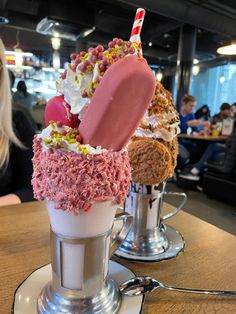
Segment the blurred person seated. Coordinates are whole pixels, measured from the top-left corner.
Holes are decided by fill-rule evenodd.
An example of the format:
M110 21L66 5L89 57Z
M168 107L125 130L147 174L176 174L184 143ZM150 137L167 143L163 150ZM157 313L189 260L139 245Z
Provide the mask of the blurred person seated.
M208 105L206 104L203 105L203 106L198 109L195 113L195 117L196 119L200 119L204 121L209 121L210 119L210 110Z
M195 115L194 115L193 111L196 106L196 97L189 95L185 95L182 100L182 104L180 110L180 130L182 134L187 134L190 127L193 132L199 133L204 127L209 127L209 121L205 121L202 119L196 119ZM202 152L198 147L196 143L191 140L187 139L180 139L179 143L179 152L177 168L181 170L190 160L195 161L195 158L199 158Z
M45 110L47 102L45 98L39 91L35 91L36 99L36 101L32 108L32 117L37 127L37 129L41 131L44 127L45 129L45 123L44 118Z
M206 104L201 107L195 112L195 117L196 119L200 119L202 121L208 121L208 124L198 126L199 131L199 135L209 135L210 131L210 110L207 104Z
M195 115L194 115L193 111L196 106L196 98L193 96L189 95L185 95L182 100L182 104L180 110L180 129L182 134L187 134L188 130L188 128L191 128L193 132L199 132L200 130L199 126L203 126L209 125L209 122L201 119L196 119Z
M31 160L33 156L32 147L32 142L34 134L34 131L22 112L16 110L12 111L10 83L8 72L5 65L4 46L0 38L0 206L15 204L27 201L33 201L33 193L31 185L32 168L32 164Z
M234 119L236 119L236 103L233 103L231 106L230 113L231 111L230 116Z
M13 88L15 81L15 75L12 71L8 69L8 73L10 81L11 94L12 93L13 94L12 88Z
M220 112L219 113L214 115L212 119L212 124L216 124L220 122L223 122L223 120L229 118L231 114L231 108L230 104L226 103L223 103L220 108Z
M28 109L28 108L20 103L14 103L14 100L13 102L13 109L16 111L21 111L30 124L33 129L36 130L37 128L36 122L34 120L32 114ZM9 73L11 91L14 85L15 80L15 76L13 72L9 70L8 71L8 75ZM16 93L12 96L14 97L14 96Z
M188 150L186 149L184 145L180 144L179 145L179 152L177 158L177 165L176 170L177 172L183 170L189 162L190 160L190 154Z
M199 181L207 162L214 160L215 162L215 166L218 170L220 172L226 175L230 175L236 166L236 124L235 122L233 131L227 140L225 144L221 143L211 143L207 148L205 152L197 163L192 166L192 168L185 171L179 175L181 178L194 181Z
M35 98L32 94L28 93L26 85L24 81L22 80L18 82L17 86L17 90L13 95L13 103L16 105L21 106L28 110L31 114L32 110L33 102L34 102Z

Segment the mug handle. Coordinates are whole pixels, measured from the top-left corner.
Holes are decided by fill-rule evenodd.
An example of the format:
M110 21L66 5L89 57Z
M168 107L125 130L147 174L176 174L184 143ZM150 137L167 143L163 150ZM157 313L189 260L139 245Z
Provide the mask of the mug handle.
M122 212L115 215L114 222L121 220L123 221L123 225L120 230L119 230L111 235L110 255L110 257L111 257L113 253L117 250L124 240L128 234L129 231L132 225L133 220L133 216L130 214L126 212Z
M175 192L164 192L164 195L173 195L178 196L184 199L182 201L181 203L176 209L169 213L165 215L161 218L161 222L165 221L165 220L170 218L177 214L183 207L185 204L187 200L187 195L185 193Z

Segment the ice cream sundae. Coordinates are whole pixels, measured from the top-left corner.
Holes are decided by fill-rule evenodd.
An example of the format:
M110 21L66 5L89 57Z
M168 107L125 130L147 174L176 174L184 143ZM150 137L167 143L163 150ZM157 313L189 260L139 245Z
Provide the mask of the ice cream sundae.
M64 98L61 103L50 101L46 110L46 121L49 125L40 135L36 136L34 143L35 154L33 160L34 167L33 184L35 196L38 199L54 200L56 208L72 211L78 215L80 209L89 210L94 202L112 200L121 205L127 192L130 179L130 170L127 152L123 149L135 131L153 96L155 85L154 77L147 65L146 60L138 56L138 48L133 48L137 45L115 39L109 45L108 53L106 53L100 45L82 56L90 59L94 60L85 71L80 62L78 65L73 59L66 76L59 85L64 93ZM96 70L99 74L96 81L97 87L92 83L93 79L90 73L97 65L104 65L103 71ZM71 91L76 92L86 101L86 110L79 97L75 102L68 98ZM105 54L105 59L92 58L94 50L100 56ZM83 75L87 75L86 83L91 78L90 84L82 84ZM55 115L58 119L58 112L63 117L59 121L51 120ZM102 60L110 60L106 68ZM82 119L77 124L75 115ZM117 57L112 59L115 50ZM81 79L75 79L77 73ZM85 116L80 117L82 110ZM84 88L81 92L81 83ZM70 107L70 115L67 114ZM74 129L74 125L80 125ZM74 80L70 80L72 75ZM79 90L73 85L77 85Z
M185 195L178 195L184 197L184 201L179 208L168 215L161 217L163 203L163 199L165 192L166 179L173 175L176 164L178 149L177 135L179 132L179 120L178 115L174 107L171 95L162 85L158 80L156 84L155 94L139 126L131 140L129 145L128 150L132 172L132 182L125 202L124 209L133 215L133 224L126 238L117 252L118 256L136 260L141 256L143 261L154 261L159 259L158 255L163 253L168 250L169 242L163 225L163 221L177 213L186 200ZM167 192L170 194L177 195L177 193Z
M131 170L126 146L139 124L152 99L155 89L155 79L146 61L142 56L139 43L115 38L108 45L107 51L101 45L71 56L71 62L58 83L58 91L62 94L48 101L45 113L46 128L34 140L34 153L33 162L34 170L32 182L36 199L46 201L51 222L52 266L53 279L42 291L38 300L38 310L39 314L77 313L112 314L117 312L120 306L121 297L115 283L108 275L108 265L110 244L114 247L115 243L111 235L112 227L118 204L122 204L128 191L131 177ZM138 13L139 18L144 15L144 10ZM124 226L128 222L123 214Z
M128 148L129 156L132 169L132 181L148 185L157 185L172 175L176 166L176 161L178 153L178 146L177 135L179 132L179 120L178 115L174 107L171 95L162 85L158 80L156 86L155 94L149 107L140 125L136 131Z

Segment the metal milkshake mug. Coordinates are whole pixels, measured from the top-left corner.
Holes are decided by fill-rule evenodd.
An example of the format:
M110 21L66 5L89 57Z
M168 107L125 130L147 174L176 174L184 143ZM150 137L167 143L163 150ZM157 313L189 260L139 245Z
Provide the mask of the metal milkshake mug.
M74 314L78 313L83 314L114 314L118 312L121 302L121 298L119 290L115 283L110 277L108 271L108 266L109 258L122 242L127 234L132 223L132 218L130 214L125 213L115 214L117 206L113 204L112 206L107 202L101 202L100 208L93 208L92 212L85 213L77 216L60 210L55 210L53 202L48 202L47 206L49 212L51 227L51 251L52 273L52 281L47 284L42 291L38 299L38 313L43 314ZM118 233L114 234L112 232L113 221L122 220L124 224ZM102 213L104 216L103 222L99 224L99 220ZM63 234L59 233L59 228ZM78 231L80 228L83 232Z
M163 222L177 214L185 204L187 197L185 193L171 192L165 192L166 181L157 186L153 185L145 185L132 182L130 186L129 193L125 201L124 210L133 216L133 224L127 236L119 249L119 251L130 254L141 256L151 256L165 252L168 248L169 244L165 232L165 226ZM182 202L176 209L162 217L161 216L164 195L168 195L166 194L180 197L182 198Z

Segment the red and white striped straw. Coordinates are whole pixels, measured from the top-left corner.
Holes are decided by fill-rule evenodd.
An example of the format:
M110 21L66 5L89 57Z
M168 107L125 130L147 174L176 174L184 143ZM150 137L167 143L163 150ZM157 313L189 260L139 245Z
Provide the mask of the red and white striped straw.
M139 45L140 50L141 48L141 40L140 35L144 19L145 14L145 10L141 8L138 8L136 12L136 13L132 29L130 37L130 41L133 42L137 42Z

